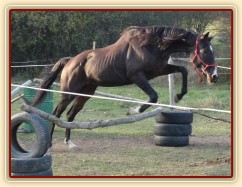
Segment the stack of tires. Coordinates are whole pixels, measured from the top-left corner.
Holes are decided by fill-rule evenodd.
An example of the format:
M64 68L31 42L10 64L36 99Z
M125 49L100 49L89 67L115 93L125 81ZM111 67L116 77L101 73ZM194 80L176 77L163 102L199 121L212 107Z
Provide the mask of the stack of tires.
M48 126L44 120L37 115L31 113L27 113L23 112L15 115L11 118L11 176L53 176L52 167L51 169L52 163L52 159L51 155L47 152L49 147L50 139L50 131ZM33 127L36 134L36 143L31 149L27 151L21 147L17 137L17 131L19 127L23 123L28 123Z
M155 121L156 121L154 129L154 140L156 145L161 146L169 146L174 147L185 146L189 144L189 135L191 135L192 131L192 127L191 123L193 122L193 114L190 112L176 111L172 111L170 112L162 112L158 115L156 116Z

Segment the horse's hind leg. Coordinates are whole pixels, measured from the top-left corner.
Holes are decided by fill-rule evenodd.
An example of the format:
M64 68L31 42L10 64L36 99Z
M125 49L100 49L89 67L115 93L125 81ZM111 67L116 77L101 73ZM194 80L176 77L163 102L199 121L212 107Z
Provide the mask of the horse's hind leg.
M91 97L76 96L73 104L69 111L67 113L67 120L68 122L72 122L74 119L77 113L83 108L85 104L90 98ZM66 129L65 139L64 143L68 144L69 148L75 147L76 145L72 143L70 139L71 129L66 128L68 129ZM95 93L96 87L84 87L86 88L82 90L81 93L85 94L92 95Z
M54 115L59 118L60 118L61 114L62 114L70 103L74 98L75 96L63 94L61 97L61 100L52 113ZM51 141L50 148L52 145L52 138L55 126L55 123L52 123L51 132Z

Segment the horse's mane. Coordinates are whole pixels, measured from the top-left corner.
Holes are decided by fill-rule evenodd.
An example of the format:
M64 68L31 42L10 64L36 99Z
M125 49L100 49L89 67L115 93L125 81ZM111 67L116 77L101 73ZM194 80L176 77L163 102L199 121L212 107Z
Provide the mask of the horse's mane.
M132 26L128 27L123 30L122 35L132 30L132 34L133 36L137 36L139 40L139 46L157 44L158 46L161 50L165 50L169 45L175 41L185 39L193 32L189 31L188 31L184 29L172 27L164 26L159 26L153 25L155 26L147 26L143 27L137 26Z

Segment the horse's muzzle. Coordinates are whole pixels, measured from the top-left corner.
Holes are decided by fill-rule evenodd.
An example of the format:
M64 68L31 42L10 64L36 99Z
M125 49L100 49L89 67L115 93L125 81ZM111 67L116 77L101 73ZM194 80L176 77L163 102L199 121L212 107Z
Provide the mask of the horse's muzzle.
M217 74L213 74L212 77L212 81L210 82L216 83L218 79L218 75Z
M210 83L216 83L218 79L218 75L216 74L211 75L207 74L207 82Z

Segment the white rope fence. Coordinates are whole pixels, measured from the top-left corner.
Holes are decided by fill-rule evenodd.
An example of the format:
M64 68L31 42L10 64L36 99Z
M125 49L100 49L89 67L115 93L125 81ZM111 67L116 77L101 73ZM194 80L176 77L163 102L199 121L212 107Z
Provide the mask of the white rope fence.
M229 67L217 66L218 68L231 70L231 68Z
M13 66L10 67L14 68L22 68L25 67L23 68L28 67L41 67L52 66L55 64L47 64L43 65L25 65Z
M156 103L151 103L143 101L138 101L135 99L126 99L116 98L104 96L91 95L78 93L71 92L67 92L54 90L40 88L32 87L21 85L15 84L11 84L11 86L15 87L26 88L30 89L39 90L56 93L67 94L71 95L87 97L100 99L117 101L133 103L142 104L147 104L153 106L161 107L165 107L173 109L185 110L202 111L218 112L223 113L231 113L231 111L225 110L214 109L208 108L198 108L186 107L171 105Z
M55 64L47 64L45 65L25 65L11 66L13 68L20 68L35 67L41 67L52 66ZM231 68L230 67L218 66L217 65L218 68L231 70Z

